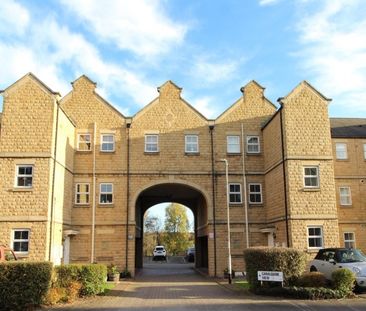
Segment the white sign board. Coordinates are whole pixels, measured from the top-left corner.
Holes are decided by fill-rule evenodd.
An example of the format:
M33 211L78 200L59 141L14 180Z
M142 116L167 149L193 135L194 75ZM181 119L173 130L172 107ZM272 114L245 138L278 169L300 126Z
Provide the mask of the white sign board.
M279 282L283 282L283 272L275 271L258 271L258 281L270 281Z

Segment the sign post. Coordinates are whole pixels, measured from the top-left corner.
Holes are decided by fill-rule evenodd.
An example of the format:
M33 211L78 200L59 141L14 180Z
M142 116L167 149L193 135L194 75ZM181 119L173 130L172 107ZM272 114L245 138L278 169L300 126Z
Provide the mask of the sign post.
M283 272L279 271L257 271L258 281L261 281L261 285L263 285L263 281L280 282L283 288Z

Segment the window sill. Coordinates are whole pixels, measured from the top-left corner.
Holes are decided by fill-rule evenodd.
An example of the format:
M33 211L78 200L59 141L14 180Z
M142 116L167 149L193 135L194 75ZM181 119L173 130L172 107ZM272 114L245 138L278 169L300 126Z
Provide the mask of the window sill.
M77 150L74 152L81 154L85 154L92 153L92 150Z
M185 156L198 156L201 154L198 152L185 152Z
M237 156L241 156L241 153L227 153L227 156L232 157Z
M11 191L16 192L31 192L33 191L33 187L27 187L21 188L23 187L15 187L11 189Z
M14 252L18 259L24 259L29 257L29 252L19 252L21 253L17 252Z
M153 152L149 152L145 151L144 154L147 155L158 155L161 153L159 151Z
M340 203L339 207L342 208L351 208L354 206L352 204L348 205L341 205Z
M112 208L114 207L114 203L100 203L99 202L98 207L103 208Z
M90 206L89 202L88 204L84 203L86 204L74 204L74 207L77 208L89 208Z
M243 207L243 203L229 203L229 207L232 208L241 207L239 208Z
M309 253L317 253L320 249L324 249L321 247L317 248L308 248L307 251Z
M102 154L114 154L115 152L115 150L111 151L107 151L99 150L99 153Z
M340 159L336 158L336 161L339 162L349 162L351 161L347 158L348 159Z
M303 188L303 192L320 192L320 188Z
M259 156L263 154L260 152L246 152L246 155L249 156Z

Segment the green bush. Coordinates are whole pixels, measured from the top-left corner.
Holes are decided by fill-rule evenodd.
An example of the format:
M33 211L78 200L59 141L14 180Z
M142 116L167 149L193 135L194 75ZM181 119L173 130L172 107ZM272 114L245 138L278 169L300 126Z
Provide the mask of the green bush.
M251 288L257 288L261 285L257 278L257 271L282 271L283 273L285 285L290 285L295 283L305 269L306 263L306 255L302 252L298 250L289 248L249 248L244 251L244 257L246 266L247 278ZM272 282L264 282L265 286L271 286L278 285L278 283L273 284Z
M327 283L327 280L324 274L320 272L307 272L300 276L300 277L297 282L298 286L303 287L325 287Z
M1 310L24 310L29 306L38 305L42 302L48 291L51 283L52 263L48 262L7 262L0 264L0 292Z
M55 286L63 288L69 288L72 282L77 282L81 283L80 296L90 296L98 294L103 292L105 286L107 275L107 266L100 264L70 264L68 265L63 265L56 267L56 281Z
M329 288L319 287L298 287L292 286L294 287L275 287L269 288L267 287L257 288L253 291L257 294L270 296L291 298L302 299L309 299L313 300L320 299L339 299L351 296L352 293L347 294L339 290Z
M339 269L338 269L332 273L332 277L333 287L337 290L341 291L345 293L351 293L354 287L355 281L355 274L351 271L347 269L343 268Z

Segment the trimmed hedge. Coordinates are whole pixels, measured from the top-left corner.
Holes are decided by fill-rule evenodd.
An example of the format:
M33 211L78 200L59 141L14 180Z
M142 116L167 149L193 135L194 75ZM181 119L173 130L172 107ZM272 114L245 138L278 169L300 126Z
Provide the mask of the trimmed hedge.
M102 264L69 264L55 267L56 275L56 281L54 287L69 288L72 282L77 282L81 283L80 296L90 296L98 294L103 292L105 287L107 275L107 267Z
M257 288L253 291L257 294L271 296L291 298L316 300L319 299L339 299L347 297L352 297L352 292L346 293L340 290L328 288L320 287L298 287L292 286L294 287L275 287L269 288L267 287Z
M332 279L333 287L337 290L341 291L345 293L351 293L353 290L355 282L355 274L351 271L347 269L343 268L339 269L338 269L332 273Z
M301 287L325 287L327 284L328 283L326 278L324 274L320 272L307 272L300 276L300 277L297 282L297 285Z
M306 255L302 252L298 250L289 248L274 248L263 247L259 248L249 248L244 251L244 256L246 267L247 279L252 289L260 287L260 283L257 279L257 271L282 271L284 278L284 285L290 285L295 284L296 281L304 271L306 266ZM271 286L278 286L278 282L275 283L271 282L263 282L264 286L270 287Z
M41 304L50 287L52 271L52 263L48 262L6 262L0 264L0 284L1 310L23 310L30 306Z

